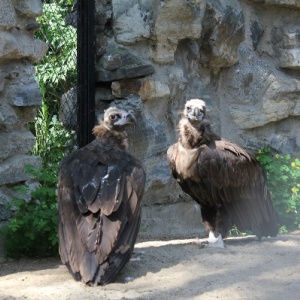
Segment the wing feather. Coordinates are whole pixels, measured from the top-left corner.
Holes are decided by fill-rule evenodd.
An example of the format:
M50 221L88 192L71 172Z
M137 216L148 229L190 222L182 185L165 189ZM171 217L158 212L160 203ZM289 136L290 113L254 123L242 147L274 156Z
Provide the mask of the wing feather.
M199 155L198 162L198 176L207 178L205 181L206 196L211 197L210 202L215 203L216 207L222 205L229 216L241 231L249 230L253 230L259 237L271 235L272 236L276 235L278 227L277 223L276 214L271 201L270 195L267 191L266 179L260 166L254 157L241 148L225 140L215 141L215 147L205 147Z

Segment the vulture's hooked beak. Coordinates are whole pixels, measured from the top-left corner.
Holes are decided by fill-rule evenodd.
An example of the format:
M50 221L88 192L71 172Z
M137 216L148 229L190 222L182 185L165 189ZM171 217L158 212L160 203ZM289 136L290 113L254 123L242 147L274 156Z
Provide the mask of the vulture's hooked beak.
M125 112L123 112L120 119L113 125L123 126L128 124L132 124L136 125L136 119L133 114Z
M133 114L129 113L128 113L126 117L126 120L127 124L133 124L133 130L135 133L137 121Z
M128 113L126 117L126 124L132 124L136 125L137 123L136 119L133 114L129 113Z
M188 114L188 116L189 120L193 121L197 121L198 122L203 120L205 116L205 111L202 109L197 108L199 107L195 107L195 108L191 110Z

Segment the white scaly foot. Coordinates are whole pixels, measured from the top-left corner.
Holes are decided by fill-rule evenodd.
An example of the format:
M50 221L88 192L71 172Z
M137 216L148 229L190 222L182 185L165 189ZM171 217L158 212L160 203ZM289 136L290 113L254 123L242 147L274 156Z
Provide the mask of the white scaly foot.
M212 230L211 232L210 230L209 234L207 247L224 248L224 243L222 237L222 236L220 233L217 238Z

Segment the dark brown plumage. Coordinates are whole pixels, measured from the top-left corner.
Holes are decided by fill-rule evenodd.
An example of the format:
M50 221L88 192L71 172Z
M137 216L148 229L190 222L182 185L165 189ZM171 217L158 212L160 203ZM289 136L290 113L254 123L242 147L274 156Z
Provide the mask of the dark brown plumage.
M145 182L145 171L140 161L127 152L127 136L124 130L126 125L134 121L133 115L116 108L109 108L104 115L104 121L92 130L97 137L94 141L84 147L73 152L61 162L59 173L58 195L59 223L59 250L62 262L67 266L74 279L82 281L89 285L103 285L113 281L121 269L130 259L139 229L141 216L141 200L143 195Z
M190 195L200 205L203 223L210 233L209 242L216 242L214 232L226 237L233 224L241 231L251 230L260 239L264 236L277 236L278 228L276 215L266 183L264 172L255 158L240 147L218 136L211 130L210 123L204 119L206 110L205 102L199 99L192 99L186 103L182 118L178 125L179 140L168 149L167 155L170 168L174 177L178 182L184 192Z

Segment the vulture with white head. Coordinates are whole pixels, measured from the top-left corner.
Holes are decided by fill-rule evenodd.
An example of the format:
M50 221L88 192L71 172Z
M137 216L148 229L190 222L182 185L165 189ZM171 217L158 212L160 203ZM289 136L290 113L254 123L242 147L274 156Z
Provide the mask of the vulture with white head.
M114 107L105 110L103 122L93 128L93 132L96 137L94 141L83 147L78 149L62 160L59 170L58 197L59 223L59 250L61 259L75 279L90 285L103 285L114 281L119 272L129 260L132 253L139 229L141 218L141 202L144 190L146 174L142 163L137 159L127 152L128 143L125 128L128 124L135 123L134 115Z
M267 186L265 174L255 157L237 145L219 137L212 130L209 122L204 119L206 114L206 105L204 101L199 99L192 99L186 102L182 117L178 124L178 131L179 137L178 142L169 147L167 154L169 164L173 177L177 180L183 191L189 195L200 205L203 224L209 233L208 244L223 247L222 237L226 237L234 224L241 232L251 230L258 238L272 236L276 236L278 232L278 221Z

